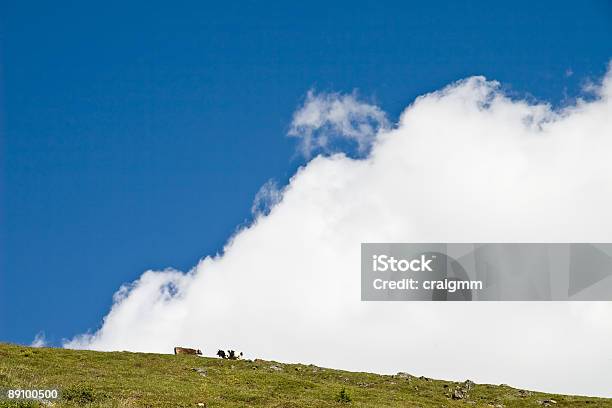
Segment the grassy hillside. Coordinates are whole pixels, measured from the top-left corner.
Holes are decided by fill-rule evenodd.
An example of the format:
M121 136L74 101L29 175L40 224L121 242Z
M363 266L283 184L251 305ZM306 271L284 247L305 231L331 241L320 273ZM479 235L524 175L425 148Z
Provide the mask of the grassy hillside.
M62 398L51 402L37 402L19 403L0 400L0 407L33 407L44 406L67 407L242 407L254 406L275 407L538 407L612 407L612 400L592 398L551 395L515 389L507 386L477 385L412 377L406 374L391 376L349 372L299 364L283 364L271 361L255 360L233 361L200 357L120 352L109 353L42 348L38 349L0 343L0 388L29 388L56 387L62 389Z

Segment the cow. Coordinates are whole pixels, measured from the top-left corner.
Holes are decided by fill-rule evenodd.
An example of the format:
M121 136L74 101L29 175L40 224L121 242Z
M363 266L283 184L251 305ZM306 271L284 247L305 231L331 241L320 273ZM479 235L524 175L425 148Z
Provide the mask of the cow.
M195 355L202 355L202 354L201 350L197 349L186 348L180 347L174 347L174 354L176 355L180 354Z
M240 359L243 355L243 354L241 351L238 355L234 350L230 350L229 349L227 358L231 360L236 360Z
M238 353L235 352L237 351L232 350L228 350L227 352L223 350L218 350L217 354L216 355L221 358L224 359L237 360L241 358L242 358L243 354L242 352Z

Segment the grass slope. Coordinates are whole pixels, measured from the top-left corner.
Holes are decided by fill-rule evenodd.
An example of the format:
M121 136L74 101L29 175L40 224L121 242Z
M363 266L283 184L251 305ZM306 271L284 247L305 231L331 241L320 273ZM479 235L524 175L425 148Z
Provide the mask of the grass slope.
M121 352L100 352L28 347L0 343L0 388L33 388L56 387L62 390L62 399L51 402L10 402L0 399L0 407L34 407L43 406L66 407L252 407L450 407L612 407L612 400L554 395L523 391L506 386L474 385L400 375L392 376L350 372L299 364L288 364L259 360L233 361L201 357Z

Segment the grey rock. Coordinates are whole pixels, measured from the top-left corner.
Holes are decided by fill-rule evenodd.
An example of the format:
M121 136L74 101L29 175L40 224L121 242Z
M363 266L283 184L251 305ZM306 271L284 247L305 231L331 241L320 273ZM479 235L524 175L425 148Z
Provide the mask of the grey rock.
M410 380L415 377L411 376L413 375L403 372L398 372L394 377L399 379L403 379Z
M283 368L276 365L272 365L268 368L270 368L270 370L275 371L283 371Z
M207 376L207 370L203 368L192 368L192 370L203 376Z
M462 389L458 388L454 390L451 396L452 399L457 400L465 399L466 395Z

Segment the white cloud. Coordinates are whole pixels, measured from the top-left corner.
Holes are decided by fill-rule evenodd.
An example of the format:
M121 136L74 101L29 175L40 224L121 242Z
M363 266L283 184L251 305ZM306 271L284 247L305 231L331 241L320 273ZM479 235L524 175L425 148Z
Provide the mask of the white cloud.
M41 331L42 332L40 332L36 334L34 339L30 345L32 347L40 348L41 347L46 347L47 343L45 333Z
M382 125L377 133L361 133L334 114L334 103L347 102L349 112L362 112L353 96L311 94L293 119L292 132L301 135L306 153L329 144L313 135L328 125L345 136L372 145L370 153L358 161L341 154L315 157L292 177L276 206L230 239L222 256L205 258L187 275L176 271L145 272L138 281L121 290L98 332L75 338L65 346L75 348L170 352L175 345L196 346L211 356L219 347L243 350L246 356L309 363L346 369L389 373L406 371L431 377L498 383L556 392L612 396L612 309L609 303L518 302L446 303L393 302L360 302L360 242L612 242L612 160L612 72L597 89L598 99L579 102L560 111L506 97L495 83L476 76L419 98L405 110L394 129ZM384 118L379 108L368 106L365 117Z
M362 155L367 153L378 132L388 127L388 122L385 113L378 107L358 100L356 93L345 95L336 93L318 94L310 90L302 107L295 111L288 136L300 138L301 153L307 158L311 157L313 153L337 151L336 142L345 141L353 142L356 146L358 153Z

